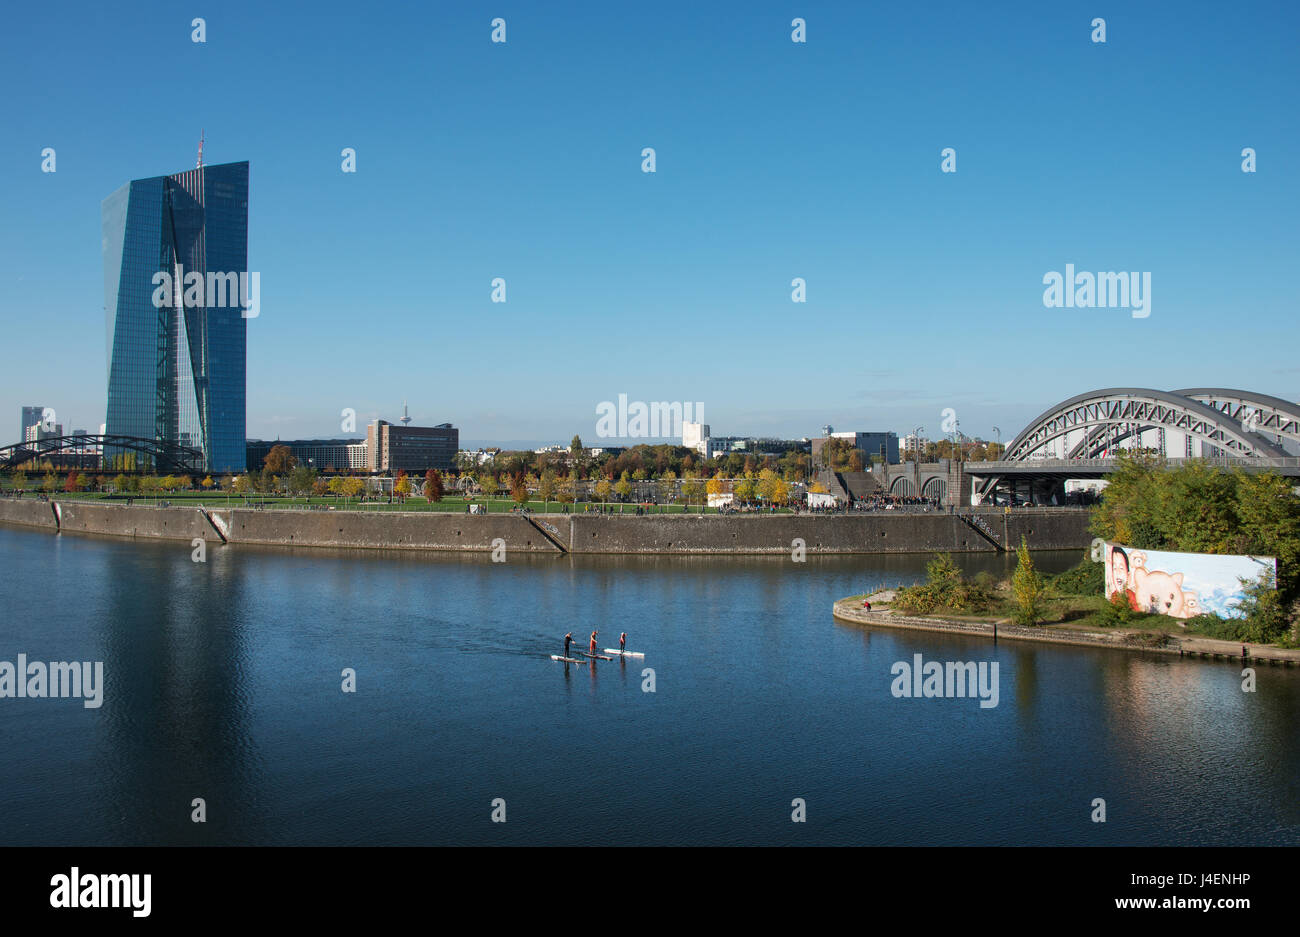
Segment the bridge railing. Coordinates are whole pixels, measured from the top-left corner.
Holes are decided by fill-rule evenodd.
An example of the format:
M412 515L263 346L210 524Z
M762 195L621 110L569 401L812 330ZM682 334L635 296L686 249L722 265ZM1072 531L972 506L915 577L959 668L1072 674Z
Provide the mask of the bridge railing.
M1052 459L1034 459L976 462L966 462L963 466L967 474L995 474L1000 470L1022 470L1026 468L1037 468L1048 471L1095 468L1114 468L1118 460L1114 457L1098 458ZM1269 458L1265 457L1172 457L1163 459L1164 464L1174 468L1184 464L1197 463L1220 467L1257 467L1300 468L1300 457Z

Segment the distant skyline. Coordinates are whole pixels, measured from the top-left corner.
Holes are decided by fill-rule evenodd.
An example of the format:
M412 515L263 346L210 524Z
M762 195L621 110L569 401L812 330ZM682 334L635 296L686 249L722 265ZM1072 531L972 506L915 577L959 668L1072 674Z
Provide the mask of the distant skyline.
M592 3L382 10L326 1L305 11L234 2L208 12L148 1L126 9L15 7L0 38L4 143L0 150L0 318L5 330L0 399L10 437L22 405L53 406L62 425L96 431L105 420L107 358L99 204L127 181L193 169L202 132L205 164L249 160L249 268L261 272L261 314L248 322L247 435L252 438L340 437L340 411L397 421L407 400L414 424L454 423L468 445L487 441L596 444L597 403L614 398L702 401L716 435L813 436L822 427L942 436L943 410L952 408L965 434L1007 440L1051 404L1093 388L1223 386L1300 398L1298 240L1296 4L1263 2L1240 9L1163 2L1104 9L1085 3L932 4L884 8L821 3L616 6ZM1126 308L1047 308L1044 276L1067 269L1150 273L1150 316L1135 319ZM492 18L507 20L507 43L490 42ZM807 43L790 42L793 17L807 20ZM1106 43L1090 41L1095 16L1106 17ZM805 279L807 303L790 302L794 277ZM191 41L193 16L205 16L205 43ZM506 279L507 303L490 302L496 277ZM955 149L957 173L940 172L945 147ZM1257 172L1240 171L1245 147L1257 152ZM655 148L656 173L642 173L643 148ZM344 148L355 148L357 172L341 172ZM41 172L44 148L55 149L56 172Z

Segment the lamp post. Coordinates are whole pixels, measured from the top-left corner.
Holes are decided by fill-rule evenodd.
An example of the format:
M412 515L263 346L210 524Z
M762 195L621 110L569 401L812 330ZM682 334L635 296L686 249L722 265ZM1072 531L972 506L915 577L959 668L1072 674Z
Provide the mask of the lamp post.
M919 496L920 492L919 469L921 455L920 448L920 434L923 430L923 426L919 426L913 429L913 441L914 457L913 461L914 477L914 494Z
M956 491L949 494L950 505L953 510L960 505L960 486L962 457L961 442L962 437L959 420L954 420L954 449L953 454L956 471L954 480L958 482Z

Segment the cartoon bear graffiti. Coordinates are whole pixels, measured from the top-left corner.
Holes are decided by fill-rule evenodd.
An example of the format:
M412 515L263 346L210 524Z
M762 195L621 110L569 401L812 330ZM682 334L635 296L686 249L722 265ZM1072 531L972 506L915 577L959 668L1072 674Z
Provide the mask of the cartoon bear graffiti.
M1182 589L1184 578L1182 571L1172 574L1158 570L1149 571L1140 566L1134 566L1133 571L1134 592L1141 610L1150 613L1161 614L1180 619L1186 619L1196 614L1199 607L1197 592Z

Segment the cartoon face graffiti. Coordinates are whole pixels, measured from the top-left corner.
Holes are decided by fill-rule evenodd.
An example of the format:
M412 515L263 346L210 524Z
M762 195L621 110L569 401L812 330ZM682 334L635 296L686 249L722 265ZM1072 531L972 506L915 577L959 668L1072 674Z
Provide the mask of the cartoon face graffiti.
M1143 611L1178 618L1186 618L1193 614L1187 607L1186 600L1196 594L1191 592L1185 593L1182 589L1183 573L1179 572L1172 574L1157 570L1153 571L1137 568L1134 572L1134 589L1139 606Z
M1111 592L1123 592L1128 586L1128 581L1130 573L1128 556L1121 547L1112 547L1110 559L1111 585Z

